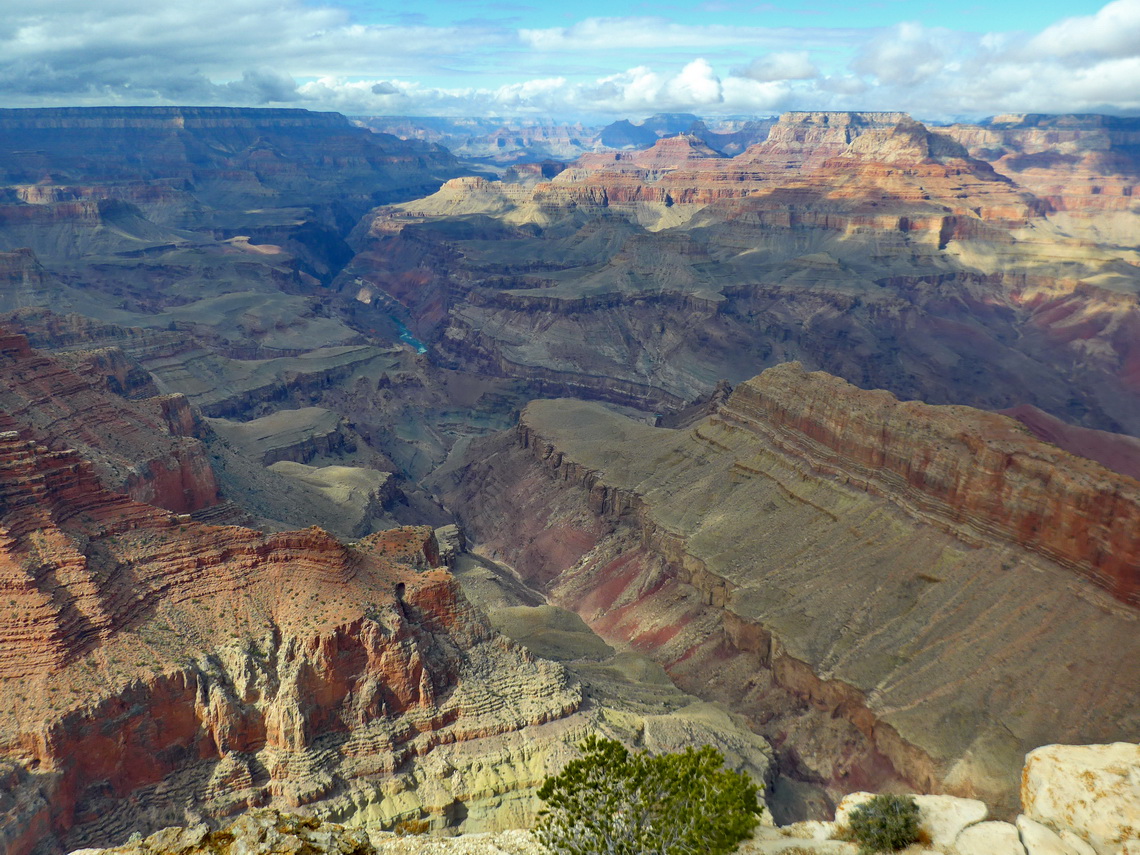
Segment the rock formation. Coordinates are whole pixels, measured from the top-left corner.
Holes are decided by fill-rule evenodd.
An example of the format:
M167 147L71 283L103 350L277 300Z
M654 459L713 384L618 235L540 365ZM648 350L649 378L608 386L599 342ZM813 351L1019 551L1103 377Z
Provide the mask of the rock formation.
M336 201L347 205L430 190L457 167L454 158L444 149L356 128L341 114L289 109L253 109L214 107L98 107L0 110L0 128L5 142L3 183L16 186L40 185L21 194L27 209L67 202L65 197L99 199L122 194L124 185L134 191L127 201L140 205L145 214L191 226L194 209L183 210L181 217L163 216L162 208L172 200L182 201L186 194L215 210L225 210L244 197L262 196L270 208ZM46 173L60 189L51 193L43 180Z
M427 199L380 209L349 240L359 252L336 285L374 305L398 305L411 314L409 325L449 367L533 382L535 393L598 397L657 413L708 393L721 377L737 383L773 364L794 359L857 383L932 402L1001 409L1025 402L1088 428L1136 433L1140 427L1130 343L1138 330L1136 256L1125 241L1074 234L1051 201L981 158L968 138L931 130L900 113L795 113L780 117L767 141L725 158L693 137L666 138L647 151L587 154L546 182L513 183L461 178ZM1108 227L1091 206L1088 215Z
M109 842L136 828L221 816L258 804L300 808L343 816L398 817L403 808L418 816L423 803L442 813L461 793L409 796L433 746L507 734L560 719L578 708L582 694L559 666L536 659L495 633L464 599L451 575L440 569L431 529L396 529L347 548L318 529L269 535L234 527L204 526L100 489L92 468L70 451L52 452L10 431L0 436L3 525L0 704L8 712L0 726L0 752L7 782L0 833L5 853L52 852L52 841Z
M1110 745L1069 746L1049 745L1029 754L1024 771L1027 784L1022 794L1022 813L1015 823L988 820L988 807L981 801L944 796L913 795L919 814L919 843L902 851L956 855L1130 855L1140 843L1140 830L1131 824L1140 813L1140 802L1128 779L1140 770L1140 745L1119 743ZM260 855L283 850L314 855L545 855L546 850L526 831L442 839L411 834L402 837L369 829L354 829L270 811L254 811L218 833L204 827L167 829L150 837L109 850L86 850L73 855L236 855L240 852ZM741 855L856 855L858 848L848 831L851 812L873 796L864 792L846 797L835 812L835 821L808 821L777 827L763 825L738 850ZM1065 790L1063 799L1040 806L1041 790L1059 786ZM1088 777L1082 774L1090 768L1112 770L1107 777ZM1083 814L1074 822L1074 807Z
M7 335L0 338L0 408L0 429L18 430L56 450L77 447L92 463L106 487L141 501L181 513L190 513L216 505L220 500L217 482L202 439L204 428L182 395L157 395L149 376L130 363L118 349L107 349L75 353L66 361L33 350L23 335ZM124 400L123 395L153 395L133 402Z
M1106 745L1049 745L1033 751L1026 758L1021 796L1021 811L1015 822L987 821L988 807L980 801L943 796L918 795L920 843L903 850L970 855L1127 855L1140 847L1140 831L1134 823L1140 816L1140 795L1128 779L1140 770L1140 745L1117 743ZM755 840L740 847L741 855L767 855L794 850L799 855L854 855L858 850L846 832L851 812L873 796L869 793L857 793L845 798L836 811L834 822L807 822L776 829L760 829Z
M1137 482L1038 441L1011 419L963 408L901 403L885 392L864 392L827 376L784 365L738 387L718 412L681 431L653 428L584 402L533 402L523 414L515 437L472 448L467 469L445 491L481 552L504 560L580 615L605 638L626 643L657 660L688 691L727 702L777 745L783 773L836 794L897 779L924 790L982 797L1008 812L1017 786L1009 772L1027 750L1051 741L1111 740L1135 732L1138 677L1128 663L1137 657L1135 526L1127 522L1137 502Z
M1133 118L1091 115L1012 115L997 116L979 126L957 125L937 131L965 145L973 155L991 162L995 169L1031 191L1049 205L1056 219L1069 231L1098 241L1129 244L1128 234L1135 234L1137 210L1134 200L1140 189L1140 122Z

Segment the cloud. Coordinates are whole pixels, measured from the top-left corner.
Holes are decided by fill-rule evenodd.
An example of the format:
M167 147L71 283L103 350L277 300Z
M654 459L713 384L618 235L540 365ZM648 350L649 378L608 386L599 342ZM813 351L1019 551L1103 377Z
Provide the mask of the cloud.
M470 63L480 50L505 49L516 43L514 31L492 27L383 26L355 24L345 10L304 5L298 0L196 0L192 3L156 3L139 0L54 0L49 4L7 0L0 38L0 75L6 95L71 92L80 97L99 93L127 98L144 96L156 100L178 100L191 90L233 103L262 103L276 94L291 99L287 78L318 78L325 75L370 76L386 73L431 73L450 62Z
M754 60L746 67L734 70L733 75L761 82L784 80L799 80L812 79L819 76L819 70L811 60L808 51L795 51L773 52Z
M527 47L544 52L623 51L634 49L664 50L681 48L696 51L729 47L780 47L792 42L807 45L835 45L853 37L858 31L846 28L778 28L719 25L694 25L680 24L661 17L615 17L611 18L588 18L568 27L537 29L519 29L518 34L520 42Z
M1094 15L1068 18L1045 29L1029 43L1029 50L1034 53L1063 57L1068 57L1077 54L1087 54L1102 58L1140 57L1140 0L1116 0L1106 5Z
M286 103L299 100L300 96L297 90L297 83L291 76L268 68L243 71L241 80L224 84L231 94L238 100L264 105L274 103Z
M946 58L944 46L949 34L945 31L930 31L916 23L902 23L873 39L862 48L852 63L852 70L876 78L880 83L891 85L912 86L937 74L944 69Z
M363 23L335 0L201 0L179 4L137 0L5 0L0 26L0 104L7 106L174 103L249 106L283 104L358 114L638 117L660 111L747 114L793 109L896 109L935 119L1009 112L1140 111L1140 0L1113 0L1094 14L1067 18L1036 32L971 33L904 23L888 28L730 26L723 23L685 24L660 16L586 18L564 27L526 28L488 19L430 27L421 14L392 17L384 24Z

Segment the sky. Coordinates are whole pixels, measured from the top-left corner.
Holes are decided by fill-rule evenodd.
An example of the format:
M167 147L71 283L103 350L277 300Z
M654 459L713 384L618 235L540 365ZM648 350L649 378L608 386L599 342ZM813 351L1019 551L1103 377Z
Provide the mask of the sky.
M0 107L174 104L297 107L362 115L534 117L593 122L685 111L708 117L771 115L787 110L903 110L927 120L969 119L1010 112L1097 112L1140 115L1140 0L1001 0L948 2L817 0L712 0L680 4L621 0L530 3L522 0L176 0L0 0Z

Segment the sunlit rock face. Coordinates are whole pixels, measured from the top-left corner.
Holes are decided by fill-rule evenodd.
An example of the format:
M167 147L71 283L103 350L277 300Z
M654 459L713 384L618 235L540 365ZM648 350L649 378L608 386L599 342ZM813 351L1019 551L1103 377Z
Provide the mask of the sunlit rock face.
M548 590L554 601L577 611L597 632L655 657L684 688L742 710L776 744L782 772L838 795L853 789L903 785L981 798L1012 816L1021 756L1047 742L1120 739L1135 731L1140 678L1128 664L1136 657L1137 553L1133 517L1140 505L1137 482L1040 441L1013 419L960 406L934 407L856 388L838 379L785 364L739 386L716 412L683 429L659 429L585 402L535 401L523 413L516 433L472 449L467 466L442 485L480 551L501 558Z
M654 411L708 393L721 377L737 383L774 364L795 359L866 388L884 388L908 398L997 409L1028 403L1088 428L1140 431L1140 414L1131 344L1137 329L1137 254L1108 231L1098 239L1073 231L1050 196L994 161L962 131L931 129L899 113L789 113L773 126L767 140L727 158L690 135L664 139L646 151L587 154L548 181L519 183L462 180L424 200L379 210L351 238L359 252L341 281L355 295L365 283L370 299L393 298L411 309L419 336L452 365L541 383L543 392L595 396ZM1090 204L1088 220L1109 226Z
M395 529L346 547L318 528L269 535L239 527L202 525L102 489L91 466L71 451L51 451L11 430L0 435L0 492L3 496L0 585L6 592L0 614L0 704L7 712L0 726L0 756L6 783L1 836L5 853L49 852L88 842L112 842L135 830L229 815L243 808L265 805L392 821L404 810L444 815L456 799L443 772L422 766L434 746L498 738L484 752L525 752L508 735L562 719L581 704L581 692L558 665L537 659L493 631L442 568L431 528ZM465 760L455 758L456 783L474 784Z

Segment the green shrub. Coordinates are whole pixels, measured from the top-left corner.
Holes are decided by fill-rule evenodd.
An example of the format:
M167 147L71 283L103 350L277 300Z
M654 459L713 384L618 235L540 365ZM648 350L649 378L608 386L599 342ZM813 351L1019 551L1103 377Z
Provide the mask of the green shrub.
M859 845L861 855L870 855L874 853L899 851L919 840L919 809L913 798L906 796L879 794L852 810L849 816L849 824L852 836Z
M725 769L723 756L710 746L654 756L646 752L632 753L616 741L590 736L581 744L582 758L570 762L558 776L548 778L537 794L547 803L536 828L539 839L557 855L727 855L754 830L764 809L757 799L761 788L745 774Z

